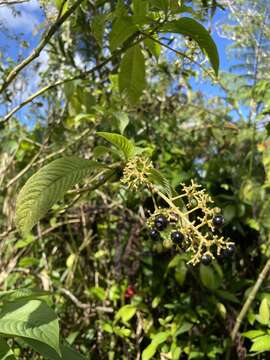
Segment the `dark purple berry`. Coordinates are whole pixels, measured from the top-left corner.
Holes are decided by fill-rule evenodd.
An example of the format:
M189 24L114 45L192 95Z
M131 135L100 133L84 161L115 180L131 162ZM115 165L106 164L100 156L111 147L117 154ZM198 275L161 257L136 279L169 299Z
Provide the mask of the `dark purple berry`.
M165 216L163 215L158 215L155 219L155 225L157 229L157 230L161 231L165 229L167 227L168 223L168 222Z
M206 266L210 264L212 260L211 256L208 254L204 254L201 259L203 265L207 265Z
M219 256L218 255L218 259L222 259L227 258L233 255L236 249L235 245L233 244L229 245L228 246L226 249L222 250Z
M153 240L158 240L160 239L160 235L157 229L153 228L152 228L149 233L150 238Z
M212 221L213 221L213 225L218 228L218 227L222 227L224 225L225 221L223 216L221 215L218 215L214 216L214 217Z
M180 245L184 238L183 234L179 231L175 231L171 233L171 238L174 244L176 245Z

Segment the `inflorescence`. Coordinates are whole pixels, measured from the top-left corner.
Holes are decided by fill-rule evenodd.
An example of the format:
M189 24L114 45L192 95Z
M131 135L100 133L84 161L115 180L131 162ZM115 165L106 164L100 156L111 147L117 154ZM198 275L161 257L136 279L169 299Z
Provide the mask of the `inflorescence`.
M195 265L201 262L205 265L210 264L212 260L216 258L229 256L235 251L235 244L222 236L220 230L224 224L224 218L221 213L219 208L213 206L213 200L203 187L192 180L190 185L181 184L181 194L175 197L166 195L160 190L158 186L153 185L149 176L153 167L152 163L149 159L142 157L134 157L127 165L124 171L124 176L122 182L126 184L131 188L135 190L142 186L146 186L153 194L157 194L160 197L167 203L167 207L161 208L156 206L154 213L148 219L147 224L150 229L149 235L155 241L159 240L163 241L163 246L167 248L175 247L178 250L184 251L190 255L190 259L188 263Z

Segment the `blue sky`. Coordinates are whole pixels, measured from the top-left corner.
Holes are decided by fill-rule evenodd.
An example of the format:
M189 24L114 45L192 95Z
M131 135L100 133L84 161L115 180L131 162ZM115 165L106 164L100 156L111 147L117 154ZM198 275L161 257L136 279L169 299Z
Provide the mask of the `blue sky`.
M5 60L8 57L13 59L17 64L19 57L26 57L37 44L44 29L38 27L44 24L45 17L42 9L40 8L38 0L30 0L30 1L20 5L16 5L16 10L20 11L20 15L15 16L9 6L0 6L0 28L1 33L0 38L0 48L4 50L3 55ZM221 71L229 71L229 67L233 64L226 56L226 48L231 42L221 37L214 31L212 35L217 45L220 57L220 67ZM200 81L198 82L192 81L192 84L196 90L199 90L210 95L222 95L222 93L218 87L218 86L212 84L211 81ZM18 47L18 40L5 36L6 32L1 31L4 28L10 30L10 33L14 34L29 43L29 48ZM37 88L39 79L38 75L36 74L33 76L31 88L26 90L22 97L18 97L18 102L32 93ZM229 17L226 12L218 9L214 18L213 24L225 20ZM46 66L47 56L46 51L43 51L40 56L39 60L44 67ZM27 107L26 106L19 114L23 121L27 112ZM3 115L7 111L4 107L0 105L0 115Z

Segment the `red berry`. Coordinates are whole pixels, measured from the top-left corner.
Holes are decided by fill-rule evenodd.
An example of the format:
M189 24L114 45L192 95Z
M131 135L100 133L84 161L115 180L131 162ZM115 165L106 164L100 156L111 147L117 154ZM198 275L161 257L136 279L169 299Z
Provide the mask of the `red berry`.
M135 294L135 290L133 286L131 285L129 285L126 290L125 293L125 298L127 299L132 298Z

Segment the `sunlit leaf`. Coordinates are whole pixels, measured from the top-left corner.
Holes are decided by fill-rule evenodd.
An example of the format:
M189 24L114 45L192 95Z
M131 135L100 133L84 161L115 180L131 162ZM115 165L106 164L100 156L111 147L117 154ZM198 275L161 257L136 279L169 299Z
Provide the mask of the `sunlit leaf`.
M163 32L178 33L189 37L193 40L197 42L201 49L206 53L215 72L218 76L219 64L219 57L217 48L215 43L208 31L198 22L190 18L186 17L181 18L170 22L165 24L162 29Z

